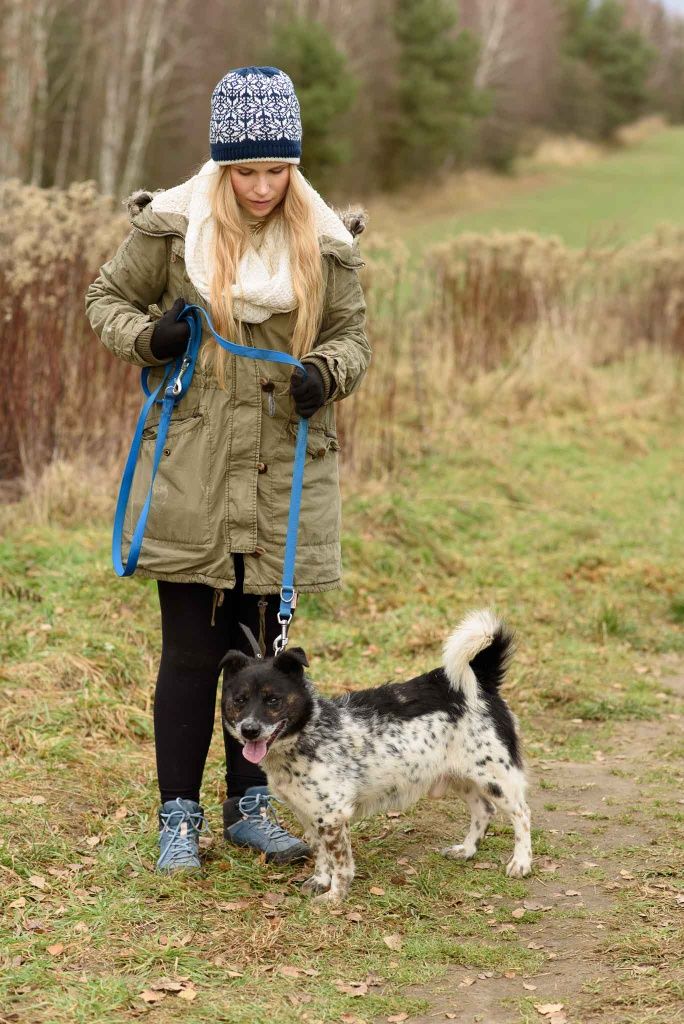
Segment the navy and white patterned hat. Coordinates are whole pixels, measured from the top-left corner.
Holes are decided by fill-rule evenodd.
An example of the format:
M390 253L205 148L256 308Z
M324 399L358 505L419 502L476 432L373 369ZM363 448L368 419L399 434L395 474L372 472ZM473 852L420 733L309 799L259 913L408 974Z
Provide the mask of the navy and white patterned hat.
M211 158L218 164L228 164L252 161L278 161L299 164L301 155L301 125L300 108L291 79L278 68L253 66L233 70L226 74L216 86L212 95L209 137Z

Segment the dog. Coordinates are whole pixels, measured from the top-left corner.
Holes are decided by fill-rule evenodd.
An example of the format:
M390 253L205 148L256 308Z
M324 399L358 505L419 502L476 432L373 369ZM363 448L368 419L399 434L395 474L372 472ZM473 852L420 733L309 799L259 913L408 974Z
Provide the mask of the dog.
M346 897L355 874L349 828L351 821L383 810L407 808L424 795L443 797L451 790L460 793L471 811L470 826L463 841L441 851L449 858L464 860L473 858L497 808L510 817L514 832L514 850L505 870L509 877L526 877L532 865L530 813L525 797L526 783L516 719L499 693L513 650L513 634L490 610L479 610L467 615L443 646L443 666L402 683L390 683L327 700L316 693L304 671L309 665L304 651L296 646L264 660L231 649L220 662L224 675L222 715L226 728L242 744L244 758L265 768L272 792L287 804L301 823L315 856L314 874L301 888L321 901L338 902Z

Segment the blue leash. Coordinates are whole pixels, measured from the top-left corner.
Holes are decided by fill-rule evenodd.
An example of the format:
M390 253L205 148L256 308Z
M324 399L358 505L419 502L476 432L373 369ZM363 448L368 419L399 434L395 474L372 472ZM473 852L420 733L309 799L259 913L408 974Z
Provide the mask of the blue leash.
M174 408L187 392L192 380L202 336L202 315L218 344L233 355L259 360L287 364L300 368L306 376L306 366L288 353L240 345L227 340L217 333L205 309L196 305L186 305L177 320L187 320L190 327L190 337L184 354L166 367L162 380L153 392L148 385L149 367L142 369L141 386L147 398L140 413L122 477L115 513L112 544L112 558L115 571L119 577L132 576L137 566L152 498L154 482L164 450L169 426ZM289 626L296 602L294 579L298 528L308 432L308 419L300 418L296 441L278 621L281 626L281 635L274 643L275 654L287 647ZM124 564L122 557L123 528L143 432L150 410L154 404L160 404L162 408L156 441L149 489L139 517L134 529L128 556Z

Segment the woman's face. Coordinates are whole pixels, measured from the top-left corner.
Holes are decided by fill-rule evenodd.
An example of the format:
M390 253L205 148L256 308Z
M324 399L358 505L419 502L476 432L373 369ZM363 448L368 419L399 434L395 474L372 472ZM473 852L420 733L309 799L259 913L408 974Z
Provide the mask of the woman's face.
M229 166L231 181L236 198L240 206L248 212L258 217L265 217L279 204L284 197L288 187L290 178L290 165L286 163L256 161L243 163Z

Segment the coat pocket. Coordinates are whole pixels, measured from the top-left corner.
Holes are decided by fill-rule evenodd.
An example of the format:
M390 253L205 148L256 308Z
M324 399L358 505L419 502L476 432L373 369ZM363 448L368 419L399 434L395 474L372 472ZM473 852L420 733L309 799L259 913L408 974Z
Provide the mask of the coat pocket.
M190 547L201 547L209 544L209 487L212 465L210 437L201 414L170 422L163 452L154 484L152 499L144 537ZM126 520L127 533L131 533L143 507L149 488L158 428L150 427L145 430L138 459Z
M340 521L340 501L337 453L339 445L335 436L322 428L310 426L307 441L307 455L304 471L299 530L299 542L301 546L337 543L339 539ZM275 455L265 477L272 535L278 539L285 538L291 494L295 444L296 424L289 423L278 444Z

